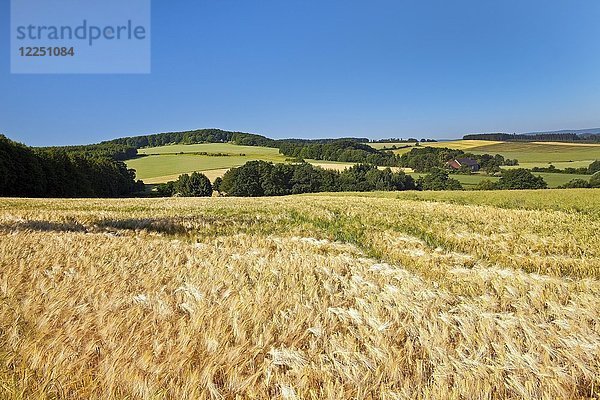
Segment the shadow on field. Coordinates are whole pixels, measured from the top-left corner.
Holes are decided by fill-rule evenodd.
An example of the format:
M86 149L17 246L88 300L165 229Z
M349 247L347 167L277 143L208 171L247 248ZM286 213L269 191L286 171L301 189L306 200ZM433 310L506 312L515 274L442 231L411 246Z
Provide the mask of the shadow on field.
M105 219L97 222L95 227L107 229L128 230L145 230L153 232L169 234L180 234L189 230L182 224L171 219L162 218L164 219L141 218L139 219L131 218L129 219Z
M43 232L50 232L54 231L59 232L87 232L87 228L83 225L77 222L55 222L35 220L29 221L22 221L6 224L0 224L0 231L11 232L18 230L29 230Z
M17 231L62 232L79 232L84 233L119 230L128 230L133 231L144 230L152 232L168 234L178 234L185 233L189 229L180 222L174 221L171 219L159 219L143 218L141 219L106 219L96 222L92 227L84 225L76 221L60 222L55 222L38 220L22 221L18 221L0 224L0 232L9 233Z

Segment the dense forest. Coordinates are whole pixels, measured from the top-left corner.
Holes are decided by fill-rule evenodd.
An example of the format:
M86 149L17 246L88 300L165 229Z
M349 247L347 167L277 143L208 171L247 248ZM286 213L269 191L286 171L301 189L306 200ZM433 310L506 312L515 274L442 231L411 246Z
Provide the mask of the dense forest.
M127 169L124 163L114 158L116 153L112 153L102 146L95 154L87 145L85 150L70 148L40 148L34 149L10 140L4 136L0 134L0 196L45 197L115 197L126 196L143 189L143 183L135 180L135 171Z
M527 142L536 141L574 142L600 142L600 135L596 134L584 134L568 133L551 133L529 134L519 134L497 133L473 134L463 136L463 140L477 140L500 141L523 141Z
M122 161L134 158L138 155L137 148L121 144L106 142L88 145L68 146L42 147L37 149L48 151L63 151L70 154L75 154L86 157L105 157L117 160Z

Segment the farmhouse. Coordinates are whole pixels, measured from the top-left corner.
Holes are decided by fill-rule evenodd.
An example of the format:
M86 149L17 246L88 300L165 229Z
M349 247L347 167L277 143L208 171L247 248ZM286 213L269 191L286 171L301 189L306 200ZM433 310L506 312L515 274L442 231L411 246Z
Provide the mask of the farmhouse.
M474 160L470 158L458 158L447 162L447 166L448 166L453 169L458 170L464 167L467 167L471 169L471 171L475 172L479 171L480 167L480 165Z

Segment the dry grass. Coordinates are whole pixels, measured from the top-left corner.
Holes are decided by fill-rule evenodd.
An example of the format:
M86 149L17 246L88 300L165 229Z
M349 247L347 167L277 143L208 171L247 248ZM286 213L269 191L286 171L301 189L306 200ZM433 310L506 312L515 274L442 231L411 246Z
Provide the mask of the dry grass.
M600 220L596 214L542 210L524 210L383 198L298 196L273 199L40 200L0 200L0 397L4 399L45 398L120 399L272 398L295 399L446 399L597 398L600 381L600 238Z

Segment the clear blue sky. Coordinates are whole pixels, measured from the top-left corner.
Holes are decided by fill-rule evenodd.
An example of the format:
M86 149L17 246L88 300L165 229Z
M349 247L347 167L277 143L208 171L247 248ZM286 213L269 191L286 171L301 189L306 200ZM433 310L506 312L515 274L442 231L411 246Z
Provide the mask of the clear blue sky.
M454 138L466 133L492 131L513 132L600 127L600 1L596 0L468 0L407 1L299 0L235 1L226 0L152 1L152 73L147 75L11 75L9 57L9 1L0 1L0 133L30 145L89 143L122 136L210 127L259 133L272 137L334 137L341 136Z

